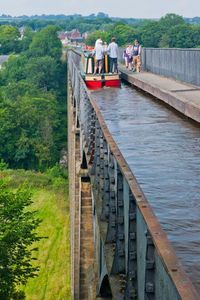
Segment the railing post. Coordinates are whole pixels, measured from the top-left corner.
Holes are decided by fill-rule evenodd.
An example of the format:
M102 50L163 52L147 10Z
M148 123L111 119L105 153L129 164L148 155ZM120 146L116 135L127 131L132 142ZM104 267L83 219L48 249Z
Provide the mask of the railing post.
M125 288L125 280L123 280L125 277L125 244L124 223L124 208L123 187L123 176L118 166L117 173L117 220L116 239L116 243L115 256L112 270L112 274L120 274L121 278L121 284L122 286L121 288L124 292Z

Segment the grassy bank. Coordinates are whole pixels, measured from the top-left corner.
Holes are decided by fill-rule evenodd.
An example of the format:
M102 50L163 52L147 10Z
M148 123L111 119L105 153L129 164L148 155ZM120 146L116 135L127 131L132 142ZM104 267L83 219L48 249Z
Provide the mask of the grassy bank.
M24 290L26 295L26 300L70 300L70 263L69 218L69 210L67 194L67 180L50 174L45 175L40 173L26 172L22 170L13 171L11 170L8 170L0 172L0 176L7 180L10 187L15 188L20 184L26 180L28 185L32 187L33 199L32 209L37 210L41 223L37 230L39 236L45 237L38 242L35 246L39 249L35 256L38 260L34 263L41 268L37 277L29 280Z

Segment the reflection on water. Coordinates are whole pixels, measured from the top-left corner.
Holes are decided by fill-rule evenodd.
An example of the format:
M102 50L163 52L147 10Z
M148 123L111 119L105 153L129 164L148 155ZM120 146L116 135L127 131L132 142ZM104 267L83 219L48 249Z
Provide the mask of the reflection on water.
M146 95L136 90L129 86L123 85L121 89L104 89L92 92L93 97L97 102L103 114L109 129L142 188L163 227L167 231L168 236L176 250L177 254L191 278L195 286L200 289L200 127L180 116Z

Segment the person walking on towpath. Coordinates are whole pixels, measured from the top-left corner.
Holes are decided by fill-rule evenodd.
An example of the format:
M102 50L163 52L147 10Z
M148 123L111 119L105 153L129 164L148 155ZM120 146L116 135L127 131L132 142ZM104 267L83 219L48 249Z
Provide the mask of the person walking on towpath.
M123 57L125 64L125 65L127 69L129 65L128 62L128 55L126 51L127 47L126 47L123 52Z
M139 40L135 40L134 42L133 49L133 62L134 70L132 71L140 72L141 68L141 46L138 41Z
M116 39L113 37L110 44L109 45L107 49L108 55L109 53L110 61L110 73L118 73L118 53L119 51L117 43L116 44Z
M130 44L126 49L126 53L127 57L128 67L131 72L132 68L133 56L133 46Z
M97 42L93 51L93 55L95 55L95 64L94 75L98 74L97 73L97 69L98 69L98 73L101 74L103 65L104 53L104 49L102 44L102 40L99 40L98 44Z

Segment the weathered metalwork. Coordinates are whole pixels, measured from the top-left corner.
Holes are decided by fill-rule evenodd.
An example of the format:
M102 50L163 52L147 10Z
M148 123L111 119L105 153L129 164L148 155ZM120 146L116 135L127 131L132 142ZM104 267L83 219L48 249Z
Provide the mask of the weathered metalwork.
M193 84L200 85L200 74L199 70L200 66L200 49L197 48L195 49L171 48L144 48L142 53L143 69L157 74L162 75L173 78Z
M69 84L73 91L72 104L75 109L75 119L80 128L81 155L86 157L89 175L92 185L94 213L94 238L96 255L95 259L96 289L96 296L104 298L109 297L113 299L140 299L173 300L180 299L191 300L200 298L177 258L176 254L168 240L166 234L162 229L140 187L112 137L97 105L88 91L77 67L79 57L73 51L69 51L68 56Z

